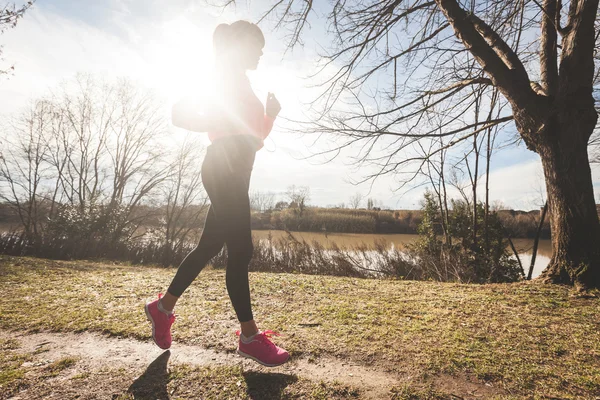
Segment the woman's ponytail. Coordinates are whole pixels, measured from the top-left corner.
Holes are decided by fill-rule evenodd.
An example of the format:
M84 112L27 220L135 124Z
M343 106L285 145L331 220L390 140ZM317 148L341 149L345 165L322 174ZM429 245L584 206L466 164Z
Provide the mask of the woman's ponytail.
M226 23L222 23L217 26L213 34L213 45L216 52L219 53L228 47L230 43L230 36L231 26Z

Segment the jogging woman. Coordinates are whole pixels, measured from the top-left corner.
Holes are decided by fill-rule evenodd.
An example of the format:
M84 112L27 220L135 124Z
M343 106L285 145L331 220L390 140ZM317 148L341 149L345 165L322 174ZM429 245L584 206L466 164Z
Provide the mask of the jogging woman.
M196 247L188 254L179 267L164 297L159 294L158 299L145 305L146 316L152 322L154 342L162 349L168 349L172 342L170 328L175 319L173 310L178 299L210 260L219 253L226 243L228 256L226 271L226 284L229 296L240 323L238 353L267 366L281 365L289 359L288 352L275 345L270 339L272 331L259 331L253 317L251 305L248 275L248 266L253 253L250 216L249 189L250 178L256 152L263 146L263 142L271 130L274 120L281 108L275 96L269 93L265 107L253 92L245 71L256 69L265 43L264 37L259 27L246 21L238 21L231 24L222 24L216 27L213 38L216 63L214 85L216 96L201 112L188 108L182 101L173 107L172 119L174 125L192 131L208 133L211 144L207 149L201 172L203 184L211 202L201 239Z

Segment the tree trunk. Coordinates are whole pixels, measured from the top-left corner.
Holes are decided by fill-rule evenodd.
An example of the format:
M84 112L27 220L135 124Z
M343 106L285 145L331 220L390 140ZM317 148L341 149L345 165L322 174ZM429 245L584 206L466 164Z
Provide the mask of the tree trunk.
M550 129L546 138L537 149L542 161L547 189L550 222L551 226L553 255L548 267L542 274L542 279L547 282L573 284L581 289L600 288L600 225L595 205L590 165L587 150L587 142L597 117L595 112L579 108L577 113L569 106L558 113L554 126L559 129Z

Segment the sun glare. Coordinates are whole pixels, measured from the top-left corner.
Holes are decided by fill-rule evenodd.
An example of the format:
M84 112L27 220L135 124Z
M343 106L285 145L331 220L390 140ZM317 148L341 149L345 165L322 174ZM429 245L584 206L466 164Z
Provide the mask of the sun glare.
M161 33L156 40L149 43L147 51L152 73L149 78L150 84L166 96L168 102L172 103L185 96L195 96L212 69L213 62L212 41L212 33L209 28L200 28L185 18L181 17L163 24Z
M152 39L148 39L143 51L148 68L140 78L157 91L169 106L185 97L198 105L219 102L227 103L227 99L222 99L212 88L214 83L213 72L214 59L212 43L213 30L217 24L202 26L198 26L185 17L179 17L163 24ZM282 64L281 55L269 50L267 45L256 71L249 71L248 75L254 91L260 100L265 105L268 91L274 93L282 105L281 117L278 123L281 127L283 118L296 119L300 118L300 108L302 88L303 83L299 71ZM278 144L285 144L291 138L279 135L269 139L266 144L268 148L276 148Z

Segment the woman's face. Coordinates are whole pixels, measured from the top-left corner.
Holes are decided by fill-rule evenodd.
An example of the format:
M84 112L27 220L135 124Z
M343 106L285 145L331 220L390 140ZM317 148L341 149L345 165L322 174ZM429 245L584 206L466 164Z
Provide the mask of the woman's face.
M240 44L240 63L243 68L247 70L254 70L257 68L260 58L263 54L262 50L264 46L264 42L259 38L258 38L253 35L251 35L246 38Z

